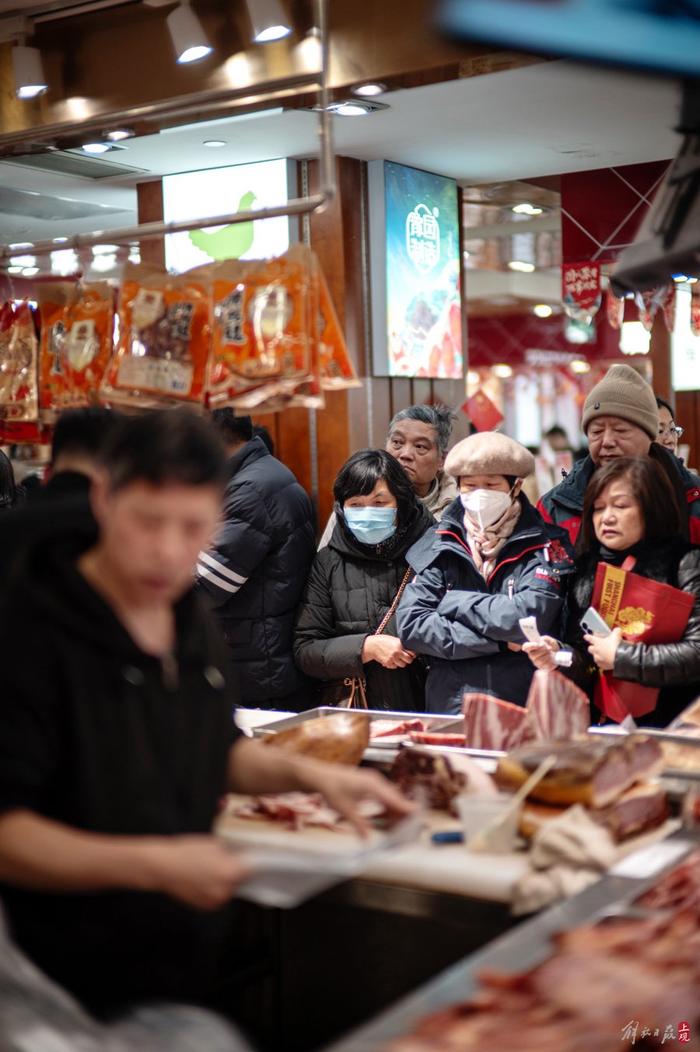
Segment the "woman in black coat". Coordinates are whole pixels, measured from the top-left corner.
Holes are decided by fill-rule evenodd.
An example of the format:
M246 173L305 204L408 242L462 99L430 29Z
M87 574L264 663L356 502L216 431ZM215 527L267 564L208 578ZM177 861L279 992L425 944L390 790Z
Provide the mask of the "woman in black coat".
M334 483L336 525L328 545L316 554L297 621L294 644L295 659L300 670L316 680L339 685L338 698L350 693L343 685L344 679L365 679L368 708L416 712L425 710L423 667L397 637L393 615L381 636L374 634L392 605L408 570L405 553L435 522L415 496L409 480L397 460L383 450L364 450L353 455L342 467Z
M671 485L657 463L647 457L637 458L617 458L595 472L586 490L581 531L577 545L576 572L567 602L564 641L575 651L571 675L592 697L599 670L612 672L613 677L660 690L655 710L636 719L637 724L664 727L700 694L700 549L683 539L681 513ZM602 561L619 567L630 555L635 559L633 573L693 593L696 601L681 639L674 643L650 645L625 641L618 627L607 637L584 635L579 622L591 603L597 564ZM554 668L552 654L562 645L550 637L544 637L543 644L526 644L524 648L538 668Z

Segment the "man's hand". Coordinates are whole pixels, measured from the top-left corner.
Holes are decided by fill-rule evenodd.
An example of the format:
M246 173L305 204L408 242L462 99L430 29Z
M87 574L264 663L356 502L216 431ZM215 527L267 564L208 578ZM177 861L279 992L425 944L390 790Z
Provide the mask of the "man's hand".
M237 887L248 878L250 872L222 842L210 835L188 835L160 838L149 838L144 844L144 849L148 854L147 866L149 875L148 889L161 892L183 903L201 910L214 910L223 906L232 898Z
M340 765L307 760L300 774L300 780L304 789L321 793L329 804L351 823L362 837L367 836L370 830L369 823L358 813L357 804L363 800L374 800L381 804L393 815L400 818L413 813L417 806L401 794L388 779L376 771L351 768Z
M589 634L584 636L590 654L597 667L602 671L608 671L613 669L617 649L622 639L621 629L615 628L610 634L604 637Z
M403 668L411 664L416 657L415 653L405 649L397 637L384 635L370 635L365 640L362 651L362 658L363 664L374 660L387 669Z
M526 642L522 648L535 666L539 669L547 671L553 671L557 667L554 660L554 654L560 649L560 645L558 641L552 637L548 636L542 636L540 643L530 642Z

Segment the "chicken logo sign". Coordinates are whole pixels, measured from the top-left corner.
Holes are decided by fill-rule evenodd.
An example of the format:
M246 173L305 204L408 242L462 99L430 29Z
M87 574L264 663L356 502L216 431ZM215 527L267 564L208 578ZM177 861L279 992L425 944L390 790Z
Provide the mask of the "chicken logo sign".
M406 248L409 257L417 269L423 273L427 273L434 269L440 259L440 230L438 220L439 208L430 209L427 205L420 203L406 217Z

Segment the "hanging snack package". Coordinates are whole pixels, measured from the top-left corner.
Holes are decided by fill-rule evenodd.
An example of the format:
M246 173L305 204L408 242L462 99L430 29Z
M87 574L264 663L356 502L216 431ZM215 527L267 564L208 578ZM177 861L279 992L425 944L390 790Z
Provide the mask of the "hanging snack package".
M310 250L302 246L295 246L284 255L270 260L228 261L205 268L211 276L213 291L212 351L209 379L209 402L212 407L227 404L242 409L266 412L293 406L318 408L322 403L317 342L318 295L317 264Z
M33 313L28 303L20 303L16 308L7 303L0 311L0 418L4 423L22 425L29 423L35 424L38 418L37 373L38 344Z
M210 347L210 290L202 268L198 277L193 274L170 275L164 269L144 264L126 263L124 270L118 309L119 337L102 385L102 398L111 402L147 408L182 402L203 403Z
M107 281L75 286L43 286L38 292L42 318L41 363L40 374L40 407L42 420L53 420L59 412L66 408L90 405L98 402L101 383L111 355L114 324L114 293Z
M358 378L350 356L325 276L319 265L320 318L319 323L319 355L321 382L324 390L337 390L362 387L362 383Z

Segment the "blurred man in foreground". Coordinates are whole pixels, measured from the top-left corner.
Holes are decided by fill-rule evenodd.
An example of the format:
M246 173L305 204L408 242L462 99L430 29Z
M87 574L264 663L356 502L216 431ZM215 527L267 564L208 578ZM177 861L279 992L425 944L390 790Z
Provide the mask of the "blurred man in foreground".
M225 649L192 584L198 553L208 545L218 522L226 473L225 452L207 422L186 411L168 411L123 420L104 455L104 468L92 487L92 504L100 533L58 530L32 547L23 573L0 614L3 654L0 670L0 881L11 927L18 944L46 973L75 994L95 1014L108 1014L129 1003L158 999L197 1001L208 997L227 930L222 910L246 875L244 864L210 833L221 795L228 789L256 793L294 789L320 791L334 807L361 827L355 802L370 795L398 814L411 808L380 775L295 758L238 736L228 698Z

